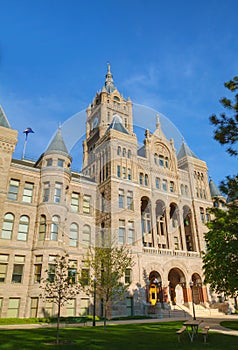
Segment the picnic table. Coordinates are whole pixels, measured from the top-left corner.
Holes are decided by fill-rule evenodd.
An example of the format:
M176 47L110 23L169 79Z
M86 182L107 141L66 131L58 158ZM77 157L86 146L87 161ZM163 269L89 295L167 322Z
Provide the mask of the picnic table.
M189 320L185 322L184 323L185 328L186 326L186 331L189 337L191 342L193 342L194 338L198 335L198 331L199 325L204 321L200 320Z

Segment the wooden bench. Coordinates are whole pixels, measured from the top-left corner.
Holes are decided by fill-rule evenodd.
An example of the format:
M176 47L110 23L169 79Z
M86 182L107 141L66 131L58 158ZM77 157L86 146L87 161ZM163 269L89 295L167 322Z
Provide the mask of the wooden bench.
M176 332L177 336L178 334L178 342L180 342L180 338L181 334L185 332L186 331L186 327L184 325L182 328L177 331Z
M204 339L204 342L205 344L208 336L208 332L210 328L209 326L205 326L202 330L202 334Z

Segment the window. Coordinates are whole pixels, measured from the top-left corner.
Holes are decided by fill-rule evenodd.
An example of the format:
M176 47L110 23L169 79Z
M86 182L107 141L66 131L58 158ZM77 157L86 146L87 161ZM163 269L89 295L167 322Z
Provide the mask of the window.
M49 182L45 182L43 185L43 202L48 202L49 200L50 188L50 184Z
M163 155L159 155L159 164L160 166L164 166L164 156Z
M28 234L29 228L29 217L24 215L23 214L20 218L18 230L18 234L17 239L23 241L27 241Z
M8 197L9 200L13 200L16 201L18 197L18 193L19 189L20 181L18 180L11 179L9 184Z
M165 191L167 191L167 180L163 179L162 184L162 189Z
M36 260L35 260L36 262L34 266L34 283L40 283L41 279L42 267L43 256L42 255L40 256L36 256Z
M172 181L170 181L170 192L173 193L174 191L174 182Z
M140 173L139 176L139 184L142 185L143 185L143 176L144 178L143 173Z
M75 260L69 260L68 276L69 282L69 283L74 284L76 283L77 271L77 261Z
M128 245L133 245L134 241L134 222L132 221L128 221L128 234L127 241Z
M210 214L208 210L206 210L206 222L209 222L210 220Z
M48 281L51 283L53 283L55 278L55 258L57 257L49 255L51 256L49 256L48 271Z
M131 269L129 268L127 268L125 272L125 284L130 284L132 279L131 276Z
M89 267L88 269L85 265L85 262L83 268L82 266L81 275L81 280L83 285L89 285L89 277L90 279Z
M121 167L119 164L117 167L117 177L120 178L121 176Z
M169 165L168 158L168 157L165 157L165 167L168 168L168 163Z
M5 239L9 239L10 240L12 236L13 229L14 223L14 215L10 213L6 213L4 217L4 219L2 229L1 238Z
M55 215L55 216L52 217L51 231L50 238L51 241L57 241L58 239L59 223L59 217Z
M160 187L160 180L157 176L155 180L155 185L158 190Z
M200 217L203 224L205 224L205 219L204 210L201 206L200 209Z
M125 220L119 220L119 244L123 245L125 242Z
M40 219L39 230L39 235L38 239L39 241L43 241L45 240L46 230L46 217L45 215L41 215Z
M62 187L62 183L57 182L55 183L54 196L54 202L56 203L60 203L61 199Z
M38 307L38 298L34 297L35 298L31 298L30 316L31 318L35 318L37 317Z
M7 318L18 318L19 314L20 300L20 298L9 298L9 301L7 313Z
M117 155L120 156L121 154L121 148L122 147L118 146L117 151Z
M50 158L46 160L46 166L52 166L53 162L52 158Z
M145 186L148 186L148 175L146 173L145 178Z
M122 156L125 157L126 157L126 148L123 148Z
M58 159L57 163L59 167L63 167L64 165L64 160L62 159Z
M126 179L126 167L123 166L122 169L122 178L125 179Z
M79 210L79 193L73 192L71 196L71 210L74 212L78 212Z
M7 269L8 265L9 255L3 254L1 254L0 257L0 283L4 283L6 279Z
M17 256L17 254L14 258L13 272L12 275L12 283L22 283L22 279L24 266L25 260L25 256Z
M105 210L105 195L103 191L101 194L101 211L104 212Z
M127 171L128 180L131 180L131 168L128 168Z
M131 156L131 150L128 150L128 157L130 160Z
M76 315L76 299L69 299L66 305L66 316L68 317L72 317Z
M72 247L77 247L78 245L78 224L74 223L73 222L70 226L70 238L69 245Z
M133 193L132 191L128 191L127 194L127 209L129 210L133 210Z
M25 182L24 188L23 191L22 201L27 203L31 203L32 202L33 192L34 185L33 183Z
M174 237L174 248L175 250L179 250L179 242L178 237Z
M91 241L91 229L89 225L84 225L83 228L82 236L82 240L83 244L86 244L84 245L89 246Z
M83 213L88 214L90 214L90 208L91 196L87 195L84 195L83 198Z
M119 189L118 202L119 200L119 208L122 208L120 209L124 208L124 190L123 189Z

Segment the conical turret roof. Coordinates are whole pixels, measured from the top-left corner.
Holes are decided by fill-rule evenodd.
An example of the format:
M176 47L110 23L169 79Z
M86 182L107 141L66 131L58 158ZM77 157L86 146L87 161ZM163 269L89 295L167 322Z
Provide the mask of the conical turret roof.
M69 154L66 146L61 132L61 128L58 128L57 132L53 138L46 151L45 154L54 153L59 152L57 153L62 153L68 156L69 156Z
M177 155L177 159L179 160L187 156L194 157L192 158L197 158L197 157L187 145L184 141L184 139L181 146L181 147Z
M212 198L217 197L222 197L222 196L219 190L211 178L210 177L209 185L211 196Z

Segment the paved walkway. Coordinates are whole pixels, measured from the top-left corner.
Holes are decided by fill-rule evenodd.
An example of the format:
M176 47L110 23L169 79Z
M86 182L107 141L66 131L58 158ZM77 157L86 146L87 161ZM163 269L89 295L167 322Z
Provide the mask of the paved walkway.
M196 317L199 319L203 320L203 326L209 325L211 331L217 332L225 334L238 336L238 331L232 330L224 327L219 324L223 321L238 321L238 315L218 315L211 317ZM107 322L107 325L114 324L121 324L144 323L168 322L173 321L182 321L185 319L178 317L174 318L170 318L150 319L128 320L115 321L113 320ZM49 324L20 324L16 325L0 325L0 329L25 329L42 328L55 327L55 325ZM66 327L78 327L80 324L61 324L60 326L61 328ZM96 325L102 325L104 322L97 322ZM91 326L91 322L86 323Z

